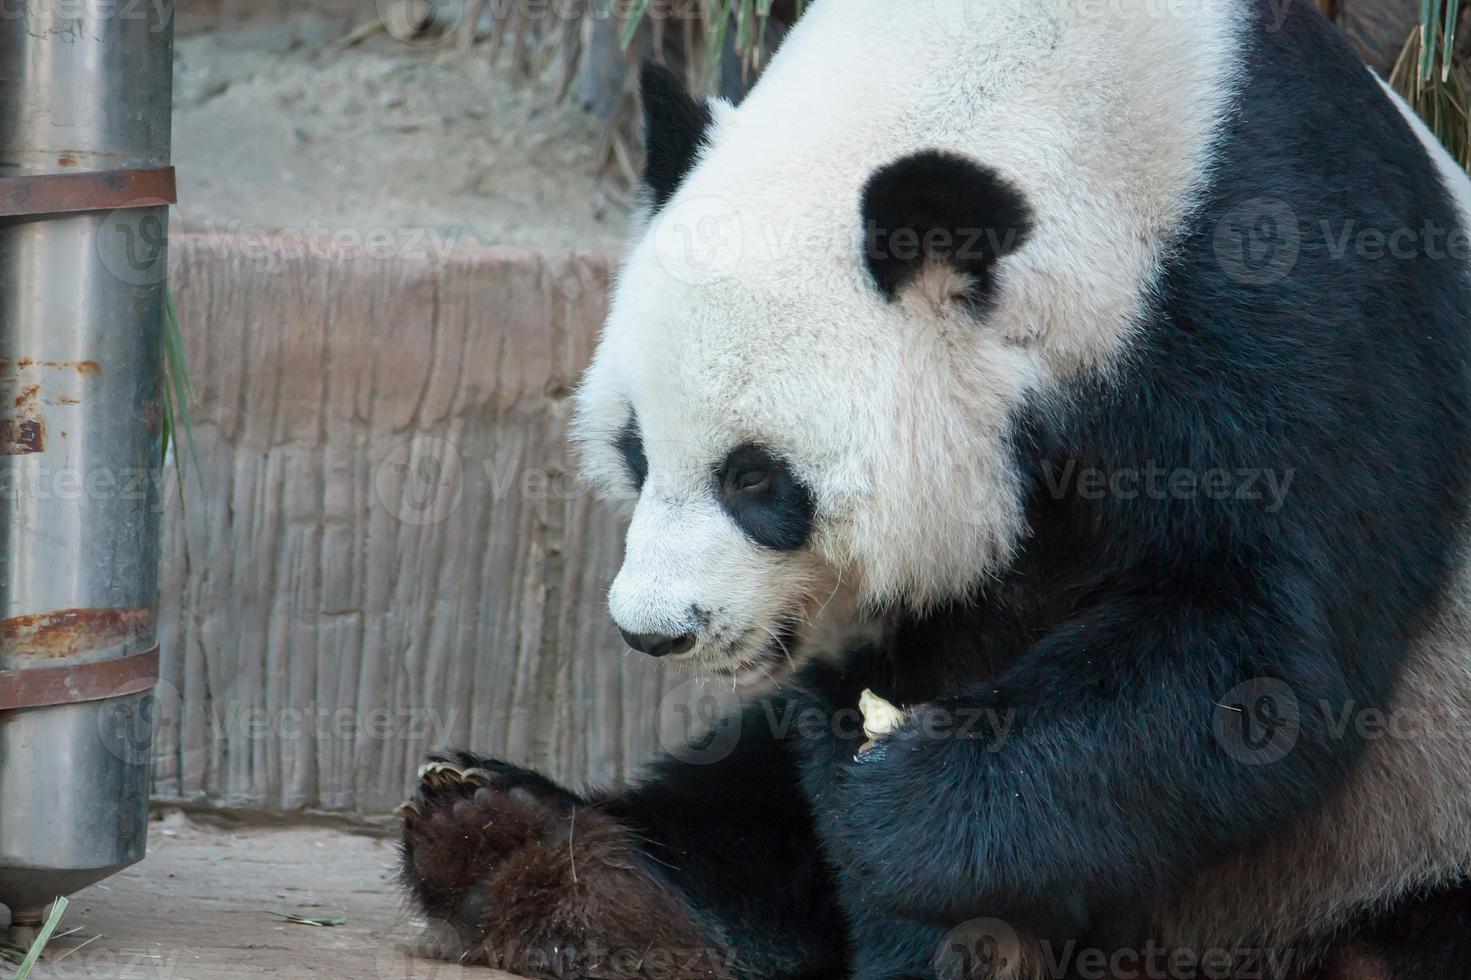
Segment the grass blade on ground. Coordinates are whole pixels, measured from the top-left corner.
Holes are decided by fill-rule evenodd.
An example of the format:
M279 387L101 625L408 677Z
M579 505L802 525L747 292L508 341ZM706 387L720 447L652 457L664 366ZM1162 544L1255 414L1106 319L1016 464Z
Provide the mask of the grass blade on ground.
M69 905L69 901L64 897L57 897L52 904L49 915L18 969L14 980L25 980L36 964Z

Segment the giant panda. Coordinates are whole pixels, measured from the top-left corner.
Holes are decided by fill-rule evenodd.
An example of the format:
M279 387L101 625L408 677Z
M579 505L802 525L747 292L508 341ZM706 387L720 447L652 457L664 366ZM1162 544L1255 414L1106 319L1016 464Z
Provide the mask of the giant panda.
M577 395L576 442L590 483L632 507L625 560L608 593L612 617L632 648L739 686L745 701L718 752L676 753L633 786L578 793L515 765L456 752L434 757L404 810L403 875L440 954L533 976L727 976L747 978L1089 977L1446 978L1471 976L1471 606L1465 545L1471 449L1471 181L1306 0L816 0L741 105L692 98L668 71L645 69L646 205L620 269L606 330ZM858 705L866 691L904 712L897 729L865 732Z

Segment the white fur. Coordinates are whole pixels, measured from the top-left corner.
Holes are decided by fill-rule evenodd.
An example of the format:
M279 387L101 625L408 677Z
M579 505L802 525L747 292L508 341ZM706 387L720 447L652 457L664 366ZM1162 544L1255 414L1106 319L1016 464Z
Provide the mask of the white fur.
M1159 274L1161 262L1207 173L1215 131L1233 91L1239 0L1192 0L1185 14L1166 15L1150 0L821 0L790 34L757 89L739 108L717 103L711 144L674 198L630 247L601 345L579 393L577 435L592 483L625 492L629 482L612 440L635 411L651 467L611 605L623 628L667 632L691 623L690 607L721 608L709 640L763 627L842 581L860 602L925 604L966 593L1006 563L1024 529L1018 480L1005 439L1022 398L1078 370L1107 370L1122 354ZM1035 214L1035 232L1025 246L1000 262L998 300L984 323L944 297L952 282L890 304L874 289L862 260L861 189L876 168L926 148L961 153L995 170L1021 190ZM810 555L767 554L749 544L709 496L709 472L733 446L757 440L787 455L816 494L818 525ZM690 659L709 661L713 650L703 639Z

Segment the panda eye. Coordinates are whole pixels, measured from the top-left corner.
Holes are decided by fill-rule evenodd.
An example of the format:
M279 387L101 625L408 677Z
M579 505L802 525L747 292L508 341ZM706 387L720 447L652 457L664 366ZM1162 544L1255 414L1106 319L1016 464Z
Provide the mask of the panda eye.
M777 550L796 550L805 544L811 532L815 511L812 495L785 459L761 445L745 444L734 449L716 469L714 488L722 506L742 530L758 545Z
M736 472L731 480L733 490L746 495L755 496L771 491L773 481L770 471L765 469L749 469Z

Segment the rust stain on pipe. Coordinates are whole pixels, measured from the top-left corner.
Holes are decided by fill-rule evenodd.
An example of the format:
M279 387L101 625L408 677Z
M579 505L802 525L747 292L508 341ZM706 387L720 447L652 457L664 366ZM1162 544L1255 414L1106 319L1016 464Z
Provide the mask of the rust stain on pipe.
M12 456L40 453L44 451L46 426L44 417L40 413L38 404L40 385L33 384L22 388L14 398L6 417L0 419L0 455Z
M45 451L47 423L41 409L41 383L29 383L17 388L11 387L31 380L35 375L24 376L20 373L36 367L70 371L82 376L101 374L101 364L95 360L61 361L40 361L32 359L0 359L0 396L5 414L0 420L0 456L38 454ZM46 405L79 405L79 399L63 395L46 399Z
M44 418L34 417L18 419L5 418L0 420L0 456L10 456L44 453L46 428Z
M49 361L29 359L8 359L0 358L0 374L13 373L30 368L44 368L73 371L82 375L101 375L101 364L95 360L61 361Z
M44 658L60 658L112 646L147 635L153 627L153 610L148 607L122 607L118 608L73 608L0 620L0 651L12 656L24 654Z

